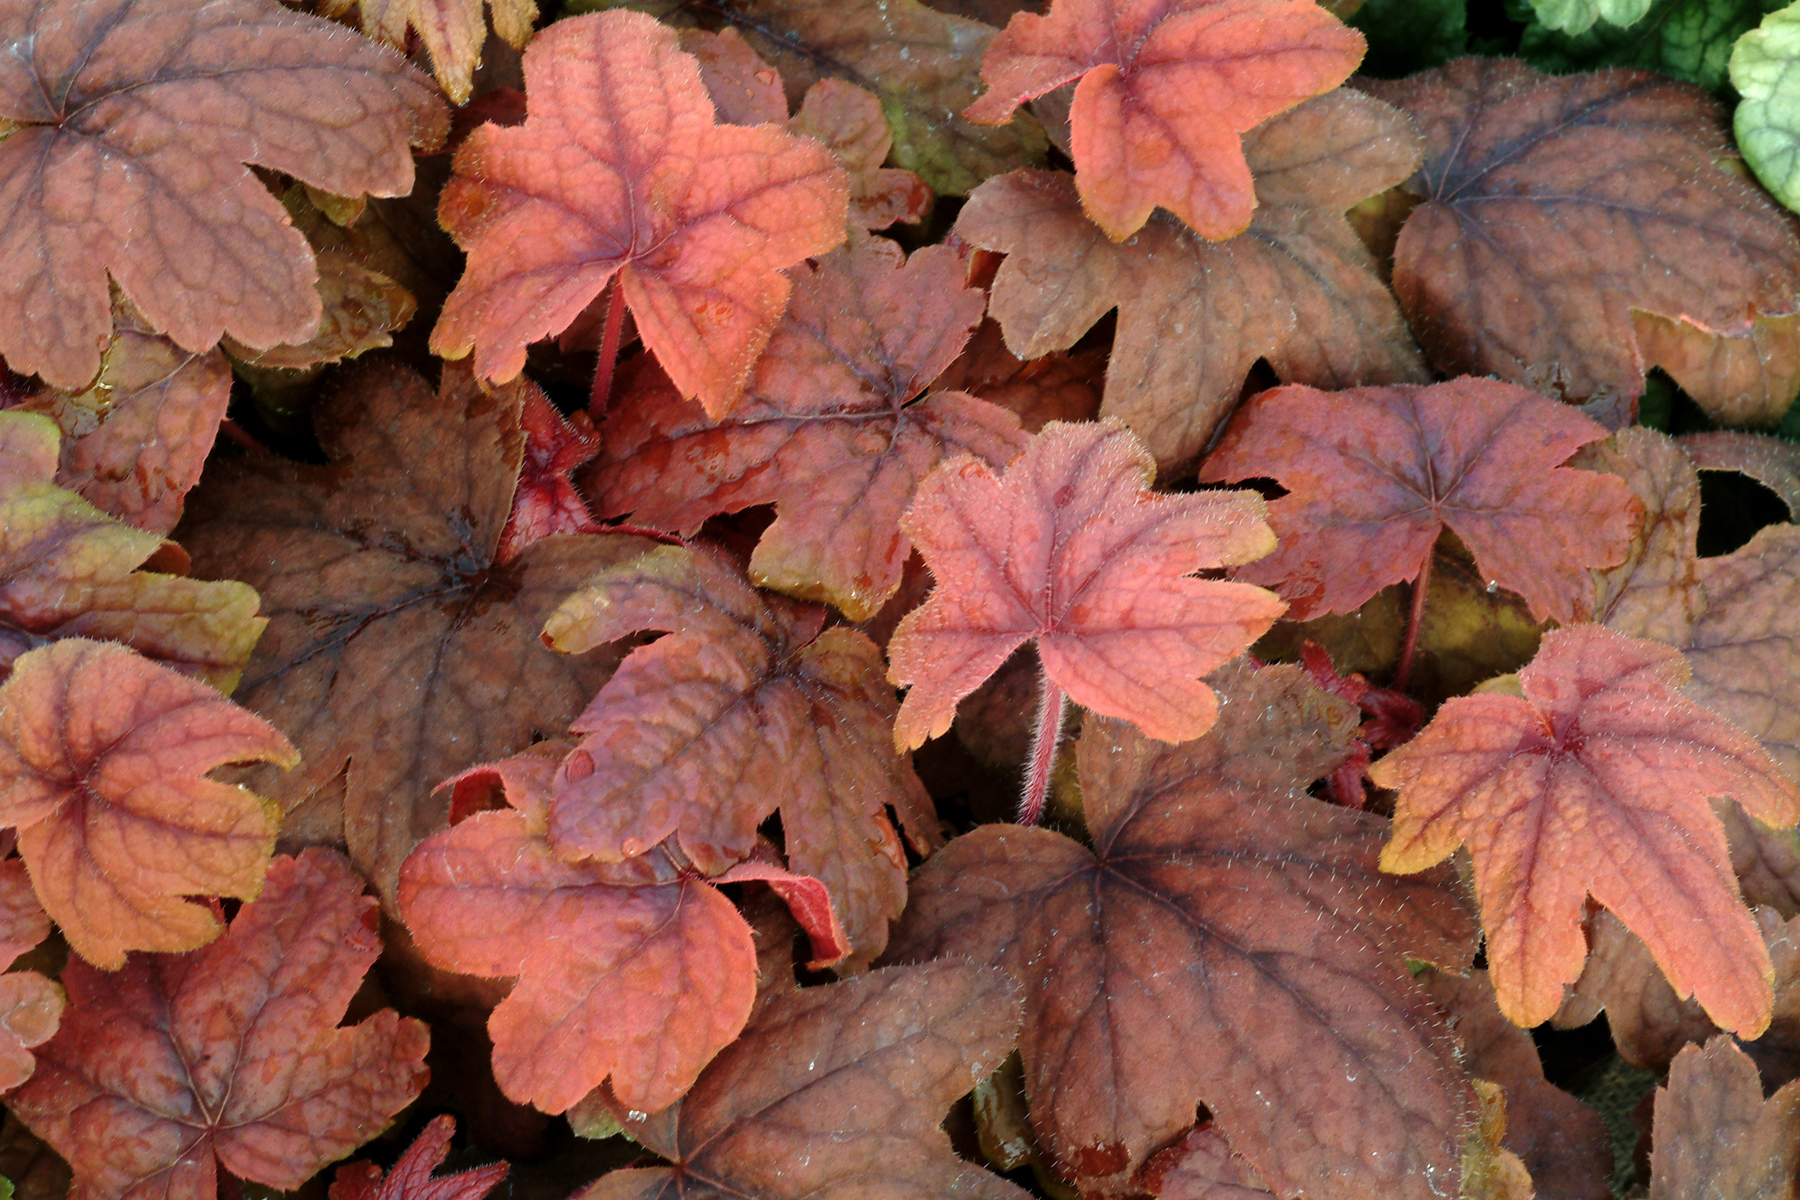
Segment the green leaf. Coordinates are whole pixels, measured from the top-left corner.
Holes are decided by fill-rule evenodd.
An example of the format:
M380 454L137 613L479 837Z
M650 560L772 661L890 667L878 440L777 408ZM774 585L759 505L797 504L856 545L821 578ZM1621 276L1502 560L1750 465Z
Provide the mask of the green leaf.
M1540 22L1546 27L1573 35L1581 34L1601 20L1617 27L1630 27L1643 18L1650 8L1651 0L1532 0L1532 5Z
M1727 65L1735 42L1767 13L1783 6L1783 0L1653 0L1645 16L1628 29L1601 22L1573 38L1540 22L1528 27L1521 39L1519 54L1541 70L1553 72L1585 71L1612 66L1631 66L1655 70L1718 92L1727 86Z
M1378 78L1398 78L1438 66L1466 52L1468 40L1464 0L1368 0L1347 23L1364 34L1369 47L1360 72Z
M1766 16L1759 27L1744 34L1736 44L1729 61L1730 79L1743 98L1734 118L1734 132L1745 161L1774 196L1791 209L1800 208L1800 2Z

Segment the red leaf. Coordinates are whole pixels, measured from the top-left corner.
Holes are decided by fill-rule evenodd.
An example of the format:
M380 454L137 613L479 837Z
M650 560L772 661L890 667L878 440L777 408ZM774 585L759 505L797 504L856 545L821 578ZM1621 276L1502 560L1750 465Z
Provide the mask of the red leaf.
M36 1066L31 1050L54 1035L66 1003L62 988L36 971L19 971L0 974L0 1092L9 1091L29 1078ZM0 972L24 953L36 947L49 934L50 921L35 896L25 863L17 858L0 861Z
M254 793L205 778L207 771L230 762L267 761L291 768L299 756L278 730L204 684L152 662L121 646L67 638L21 657L0 692L0 823L19 828L19 847L43 904L79 955L104 968L117 969L131 950L180 951L205 945L221 928L210 909L180 898L189 895L256 896L279 825L275 806Z
M455 154L455 175L440 201L440 219L469 253L469 263L431 335L433 352L459 359L474 349L476 374L494 381L513 379L524 365L526 344L564 329L616 274L641 336L679 388L717 416L733 406L787 301L791 287L778 271L843 240L847 197L845 177L825 148L770 127L717 125L694 58L678 50L675 33L640 13L612 11L561 20L538 36L524 56L529 112L522 127L479 127Z
M1362 59L1365 40L1309 0L1180 0L1154 5L1123 6L1103 0L1053 0L1048 15L1016 14L988 49L981 72L990 89L964 115L984 125L1005 122L1020 104L1078 79L1070 112L1072 153L1084 210L1117 242L1142 228L1156 206L1162 206L1208 239L1230 238L1249 225L1255 197L1239 137L1269 118L1344 82Z
M1283 1195L1378 1196L1425 1200L1455 1191L1464 1134L1476 1104L1446 1028L1405 970L1407 956L1463 967L1474 949L1474 922L1449 887L1450 875L1397 881L1376 870L1385 820L1310 799L1306 787L1342 760L1356 719L1349 706L1310 687L1297 667L1233 668L1213 678L1226 698L1218 724L1202 738L1174 747L1159 745L1122 723L1087 719L1076 757L1091 848L1047 829L988 824L952 841L917 872L892 952L909 960L947 954L1002 966L1020 982L1028 999L1021 1049L1034 1128L1054 1168L1092 1193L1131 1192L1147 1158L1192 1125L1202 1102L1237 1149Z
M1001 466L1027 444L1014 417L960 392L924 393L961 349L984 306L980 291L963 286L960 257L946 247L925 247L908 258L890 241L868 238L794 269L795 297L755 369L744 400L726 417L714 421L649 370L605 425L605 454L588 475L601 516L630 515L635 524L693 535L710 515L776 503L777 519L762 536L749 565L756 583L803 598L830 601L857 622L873 615L897 589L912 543L895 527L921 479L944 458L963 451Z
M1280 544L1271 556L1238 572L1242 579L1279 586L1294 619L1357 609L1385 585L1416 577L1443 529L1449 528L1470 548L1484 577L1523 595L1537 619L1575 620L1591 611L1593 586L1586 568L1612 566L1627 552L1636 510L1628 487L1613 477L1559 467L1578 447L1606 436L1604 428L1576 411L1513 385L1465 378L1427 387L1360 388L1331 394L1295 385L1263 393L1248 402L1200 472L1211 481L1272 477L1289 491L1268 508Z
M373 899L341 856L310 849L298 857L274 860L262 896L241 908L226 935L210 946L184 955L132 956L113 974L71 959L62 977L71 999L61 1030L39 1053L39 1071L7 1100L9 1107L75 1168L78 1194L97 1200L214 1200L219 1166L239 1177L288 1191L376 1135L423 1088L426 1026L385 1008L350 1029L337 1026L380 950Z
M670 1162L668 1167L614 1171L579 1194L579 1200L643 1200L672 1195L701 1199L792 1200L831 1196L878 1196L885 1200L1026 1200L1023 1190L957 1158L941 1125L946 1109L1005 1059L1018 1029L1018 1001L1000 975L951 961L877 971L843 983L772 996L738 1041L719 1055L680 1104L654 1115L631 1111L624 1097L597 1096L633 1139Z
M1261 500L1248 492L1162 496L1148 492L1155 466L1141 444L1116 422L1084 425L1049 423L1001 478L972 456L941 464L922 484L902 524L939 583L927 603L904 618L889 644L890 680L909 688L894 726L895 745L908 750L948 730L958 704L1025 642L1035 639L1047 675L1075 701L1101 714L1132 720L1153 737L1177 742L1203 734L1217 715L1213 691L1198 678L1247 648L1285 608L1262 589L1189 577L1200 569L1248 562L1273 548Z
M1800 821L1800 790L1750 737L1679 694L1689 672L1679 652L1659 643L1628 639L1601 626L1580 626L1547 634L1537 657L1518 677L1523 695L1481 694L1448 700L1424 732L1371 768L1376 784L1398 789L1393 839L1382 853L1382 868L1406 873L1439 863L1463 844L1470 846L1493 979L1501 1010L1518 1025L1533 1026L1550 1017L1580 973L1587 949L1581 930L1582 906L1589 893L1644 939L1678 995L1695 995L1719 1026L1753 1037L1768 1024L1771 1002L1769 957L1732 875L1723 832L1707 801L1733 797L1754 817L1782 827Z
M339 1166L328 1193L329 1200L481 1200L510 1173L510 1165L504 1162L434 1178L433 1173L447 1155L455 1128L455 1118L444 1114L430 1122L384 1178L379 1167L362 1161Z
M519 481L513 499L513 507L494 556L497 563L504 564L518 557L530 544L553 534L601 532L572 481L571 473L598 454L602 443L583 413L572 423L553 406L537 385L527 380L522 382L523 400L519 416L525 438Z
M18 0L0 14L0 53L12 66L0 75L0 109L17 127L0 145L0 348L13 367L73 390L92 381L110 332L109 274L153 324L190 352L204 353L226 333L255 348L307 339L321 314L312 250L245 162L290 174L335 194L396 196L412 190L410 143L429 148L444 138L448 115L434 88L402 59L340 27L262 0L172 0L141 6L90 0Z

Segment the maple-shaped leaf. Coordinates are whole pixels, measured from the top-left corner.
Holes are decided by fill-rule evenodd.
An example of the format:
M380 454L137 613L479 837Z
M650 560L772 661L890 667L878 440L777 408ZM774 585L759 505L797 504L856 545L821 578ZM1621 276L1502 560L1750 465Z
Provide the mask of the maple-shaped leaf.
M215 349L193 354L153 331L128 304L116 304L114 332L93 385L76 393L47 387L11 407L41 413L55 420L63 436L55 482L82 495L99 509L149 533L167 534L179 520L185 494L197 483L230 399L232 375L225 357Z
M887 811L891 805L915 848L926 851L936 842L935 813L909 762L889 744L894 694L883 678L880 650L861 633L840 627L821 631L824 610L760 594L718 556L691 548L666 546L596 575L552 614L543 628L546 643L574 654L650 629L670 634L633 652L569 728L584 737L558 769L548 820L550 840L565 858L620 862L670 837L702 872L715 875L754 852L758 825L779 808L788 861L796 871L825 883L860 960L878 954L905 902L905 855Z
M92 381L110 332L109 274L152 324L189 352L204 353L226 333L253 347L305 340L321 313L312 250L246 163L286 173L337 194L401 195L413 187L412 144L429 148L443 139L448 117L435 88L401 58L332 23L261 0L168 0L152 5L113 0L20 0L0 17L0 118L14 127L0 144L0 347L13 368L72 390Z
M518 386L523 393L520 420L525 439L520 475L511 510L496 553L497 563L509 563L534 542L556 533L591 533L600 531L570 474L601 451L601 442L583 412L573 422L558 411L535 383L523 379Z
M363 33L405 53L409 30L414 32L431 60L435 77L453 102L461 106L470 99L474 72L480 65L489 28L482 9L491 13L494 33L515 48L522 48L531 40L538 9L533 0L481 0L323 0L318 7L323 16L342 17L357 7Z
M1697 88L1635 70L1549 77L1514 59L1468 58L1405 80L1362 85L1412 114L1426 137L1426 161L1406 188L1421 200L1408 218L1395 249L1394 287L1423 346L1442 372L1497 376L1569 400L1635 398L1643 391L1647 362L1634 329L1634 309L1684 319L1715 333L1749 333L1755 316L1786 314L1800 308L1800 243L1786 216L1756 186L1723 166L1732 153L1716 103Z
M560 734L618 660L616 652L559 657L536 639L544 619L568 593L597 570L648 548L642 540L608 535L550 536L533 543L508 564L497 561L498 545L516 495L527 439L521 424L526 382L486 392L463 365L446 366L438 395L408 369L374 362L350 373L314 407L314 425L330 464L321 466L252 455L218 464L192 495L182 537L200 574L244 575L259 588L270 623L236 695L291 736L305 757L300 771L258 783L288 811L337 788L343 797L342 839L385 900L391 901L395 872L419 838L444 824L448 800L430 789L467 766L523 749L536 736Z
M62 988L35 970L6 971L19 956L37 946L50 933L50 920L37 899L23 859L0 860L0 972L0 1017L0 1092L8 1091L26 1081L36 1068L31 1050L54 1035L66 1003Z
M1182 1134L1203 1102L1231 1142L1282 1195L1432 1197L1455 1189L1463 1136L1475 1107L1451 1037L1406 970L1405 956L1462 968L1473 952L1474 921L1447 886L1448 874L1395 881L1376 868L1385 819L1313 800L1305 789L1344 759L1357 722L1352 707L1311 687L1297 667L1214 675L1225 700L1213 730L1176 748L1158 744L1120 722L1087 719L1076 755L1091 848L1051 830L987 824L953 841L917 871L891 954L910 959L946 954L1004 966L1026 990L1027 1012L1021 1047L1033 1125L1059 1173L1103 1190L1129 1184L1148 1156Z
M1150 447L1166 472L1191 464L1238 400L1251 367L1263 358L1283 381L1330 387L1427 381L1428 374L1374 260L1343 216L1349 207L1404 180L1418 164L1418 136L1402 113L1358 93L1340 90L1303 104L1245 136L1243 149L1255 174L1259 205L1248 232L1223 242L1209 243L1166 214L1154 216L1133 238L1115 245L1088 219L1068 175L1022 171L988 182L973 194L957 219L956 233L971 244L1007 254L993 283L991 310L1014 354L1027 359L1070 348L1111 310L1118 309L1102 412L1123 419Z
M1717 1037L1703 1047L1689 1046L1675 1058L1666 1085L1658 1089L1654 1103L1649 1200L1699 1200L1728 1196L1736 1200L1779 1200L1793 1194L1796 1174L1800 1172L1800 1082L1790 1083L1765 1099L1755 1064L1728 1038Z
M191 895L253 897L259 892L279 822L274 805L250 791L206 778L207 771L228 763L265 761L292 768L298 755L277 729L202 683L118 645L71 637L20 656L0 693L0 824L18 828L19 847L42 903L78 954L101 967L116 969L130 950L183 951L206 944L221 927L213 910L180 898Z
M1198 736L1214 723L1218 702L1202 676L1243 651L1274 622L1286 605L1260 587L1191 577L1195 571L1248 562L1274 546L1261 499L1246 491L1159 495L1147 491L1156 469L1145 447L1116 421L1097 424L1050 423L1000 477L975 457L962 456L940 465L920 486L902 525L938 582L926 604L903 618L888 647L891 681L909 689L894 725L894 745L908 750L948 730L958 704L1023 644L1034 640L1047 678L1075 702L1103 715L1129 719L1153 737L1175 742Z
M227 692L233 687L265 624L256 614L258 599L254 589L235 581L207 582L136 569L161 552L164 539L109 517L79 495L52 482L59 470L59 432L55 423L40 414L0 411L0 680L20 654L61 637L84 636L126 643L147 657L200 676Z
M717 421L675 391L658 372L645 368L605 426L603 455L586 476L600 516L630 515L635 524L692 535L713 514L774 502L778 514L750 557L750 575L759 585L836 605L854 622L869 619L894 593L913 545L897 524L922 478L943 459L965 453L1001 467L1028 443L1014 415L960 392L927 390L962 348L984 309L981 291L963 286L963 263L948 246L924 247L908 258L893 242L862 237L853 245L794 268L795 294L737 407Z
M994 1070L1009 1053L1018 1030L1018 996L999 973L951 961L881 970L845 982L772 996L736 1042L720 1054L679 1104L657 1113L631 1112L623 1097L602 1095L614 1118L636 1142L667 1160L667 1166L614 1171L578 1194L580 1200L644 1200L678 1195L686 1200L819 1200L866 1196L892 1200L1025 1200L1024 1190L957 1158L941 1125L946 1109Z
M76 1169L76 1195L98 1200L214 1200L220 1171L288 1191L379 1133L423 1088L428 1032L424 1024L384 1008L349 1029L338 1025L382 946L376 932L376 905L349 864L332 852L315 849L273 862L261 897L242 906L224 937L203 949L180 955L133 955L114 973L71 959L62 977L70 1002L57 1036L39 1050L39 1072L8 1099L8 1106Z
M1159 205L1207 239L1229 238L1244 231L1251 219L1256 193L1240 137L1269 118L1345 82L1364 56L1365 40L1310 0L1179 0L1153 5L1123 6L1103 0L1052 0L1048 14L1017 13L986 50L981 74L989 89L964 115L984 125L1004 122L1021 103L1077 80L1070 111L1071 147L1083 210L1116 242L1138 231Z
M923 219L934 203L930 187L913 171L883 167L893 145L892 131L878 98L865 89L839 79L821 79L808 90L789 127L792 132L816 139L831 149L849 176L851 222L862 229L883 229L895 223L914 223Z
M1279 544L1272 555L1238 573L1241 579L1279 586L1294 618L1355 610L1386 585L1419 576L1445 527L1462 539L1484 577L1524 596L1534 616L1567 622L1589 614L1594 589L1586 570L1618 564L1630 544L1637 510L1629 488L1615 477L1561 466L1579 447L1604 437L1607 430L1578 411L1515 385L1472 377L1424 387L1358 388L1331 394L1295 384L1260 394L1247 402L1201 469L1202 480L1223 481L1272 476L1289 492L1268 507Z
M1580 972L1588 949L1581 930L1582 905L1589 894L1642 937L1678 994L1695 996L1719 1026L1752 1037L1769 1022L1769 959L1732 874L1723 830L1707 801L1729 797L1765 823L1788 827L1800 819L1800 789L1750 737L1680 694L1689 672L1679 652L1660 643L1626 638L1602 626L1579 626L1548 633L1537 656L1519 675L1520 695L1482 694L1448 700L1424 731L1371 768L1376 784L1398 789L1393 839L1382 855L1382 868L1403 873L1431 866L1468 844L1487 941L1487 956L1501 1010L1527 1028L1551 1017Z
M524 366L526 344L565 329L616 275L641 337L685 396L697 396L715 416L733 406L788 299L791 287L780 271L843 240L847 199L846 177L826 148L773 127L718 125L694 58L678 50L676 33L640 13L612 11L565 19L541 34L523 55L529 116L521 127L481 126L456 151L455 175L440 199L440 220L469 253L468 265L431 335L433 352L456 359L475 351L475 372L491 380L511 380Z
M482 1200L510 1173L510 1165L503 1162L439 1177L432 1175L448 1154L455 1129L455 1118L446 1114L431 1121L385 1175L378 1166L362 1161L339 1166L328 1192L329 1200Z

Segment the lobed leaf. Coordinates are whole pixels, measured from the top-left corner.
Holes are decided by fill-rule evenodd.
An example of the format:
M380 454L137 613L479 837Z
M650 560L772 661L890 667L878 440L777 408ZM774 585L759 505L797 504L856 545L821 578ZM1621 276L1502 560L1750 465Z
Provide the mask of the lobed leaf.
M480 0L324 0L319 6L322 15L341 17L358 8L362 31L369 37L405 52L409 30L415 33L431 61L437 81L455 104L463 105L470 99L473 73L481 64L482 50L489 31L483 8L491 13L494 33L516 48L523 48L531 39L538 10L533 0Z
M510 1166L504 1162L440 1177L431 1174L447 1156L455 1129L455 1118L446 1114L433 1119L385 1175L375 1164L361 1161L339 1166L329 1190L329 1200L481 1200L509 1174Z
M1800 1169L1800 1084L1790 1084L1765 1100L1754 1064L1727 1038L1720 1037L1702 1047L1688 1047L1674 1060L1667 1084L1656 1092L1649 1200L1685 1200L1728 1195L1745 1200L1774 1200L1792 1191L1795 1172Z
M1739 37L1732 50L1729 65L1731 83L1741 96L1733 121L1735 140L1747 164L1776 197L1791 208L1800 203L1800 88L1795 79L1795 60L1800 57L1800 16L1789 6L1766 15L1759 26Z

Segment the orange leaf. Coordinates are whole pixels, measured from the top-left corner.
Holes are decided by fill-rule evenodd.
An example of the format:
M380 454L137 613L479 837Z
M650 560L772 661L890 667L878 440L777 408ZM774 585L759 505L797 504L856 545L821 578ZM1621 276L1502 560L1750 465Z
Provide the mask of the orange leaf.
M483 12L483 0L322 0L318 7L323 15L337 17L359 6L363 33L405 51L409 29L415 31L432 63L436 79L456 104L465 104L470 98L473 72L481 65L481 55L488 31ZM523 47L530 39L538 10L534 0L487 0L486 6L492 13L494 32L514 47Z
M1160 205L1208 239L1230 238L1248 226L1256 199L1239 137L1263 121L1344 82L1363 58L1365 40L1309 0L1172 0L1168 3L1124 6L1105 0L1053 0L1048 15L1016 14L987 50L981 74L990 88L964 115L981 124L1000 124L1023 102L1078 80L1070 113L1072 151L1083 208L1115 242L1132 235Z
M982 461L966 455L942 464L922 483L902 525L938 581L928 602L904 617L889 644L890 680L909 690L894 725L894 745L908 750L948 730L958 704L1024 643L1035 639L1045 672L1070 698L1096 712L1132 721L1153 737L1177 743L1202 734L1216 718L1216 698L1200 677L1246 649L1281 613L1286 606L1262 588L1190 577L1194 571L1248 562L1274 546L1261 499L1246 491L1160 496L1146 490L1156 473L1148 452L1120 424L1049 424L999 478Z
M481 126L460 147L440 203L440 220L469 253L468 266L432 332L432 350L451 359L475 352L476 374L496 382L512 379L524 366L526 344L567 328L616 274L644 341L685 396L696 396L714 416L733 406L789 297L790 286L780 271L843 240L848 183L826 148L773 127L718 125L693 57L678 50L676 34L641 13L610 11L558 21L524 52L528 116L522 127Z
M1219 481L1273 476L1290 494L1270 503L1270 521L1281 543L1271 556L1238 573L1242 579L1279 586L1296 619L1357 609L1385 585L1416 577L1442 530L1448 527L1468 546L1485 578L1522 594L1535 617L1568 621L1590 613L1594 589L1586 568L1613 566L1627 553L1637 508L1626 485L1614 477L1559 467L1579 446L1606 436L1604 428L1575 410L1508 383L1461 378L1428 387L1361 388L1331 394L1296 385L1263 393L1247 403L1201 470L1201 479Z
M177 956L133 955L113 974L72 959L62 975L71 1000L61 1030L41 1051L38 1075L8 1098L8 1106L75 1168L77 1194L92 1200L215 1200L220 1166L237 1177L287 1191L375 1136L425 1085L426 1026L385 1008L348 1029L337 1025L380 952L374 899L363 895L361 881L340 855L316 849L272 862L264 894L241 908L224 937L204 949Z
M171 0L141 7L90 0L19 0L0 13L0 56L12 65L0 75L0 113L19 126L0 143L0 349L14 368L69 390L93 380L110 331L108 273L154 325L191 353L205 352L225 333L254 348L308 339L321 319L313 253L275 198L243 164L254 163L343 195L401 195L413 187L411 144L431 148L445 136L448 114L434 88L402 59L343 28L262 0Z
M130 950L180 951L202 946L221 928L211 909L180 898L191 895L256 896L280 820L274 805L251 792L205 778L206 771L229 762L267 761L291 768L299 755L274 727L201 683L117 645L70 638L21 656L0 692L0 823L19 828L19 847L44 906L79 955L107 969L117 968Z
M1689 671L1679 652L1659 643L1629 639L1601 626L1580 626L1547 633L1538 655L1518 676L1523 695L1481 694L1448 700L1420 736L1374 765L1369 775L1379 786L1398 788L1393 838L1382 854L1383 869L1407 873L1438 863L1466 843L1470 848L1495 988L1502 1011L1518 1025L1533 1026L1552 1016L1562 1001L1563 986L1578 979L1588 949L1581 928L1583 902L1590 894L1642 938L1679 995L1694 995L1719 1026L1752 1038L1768 1024L1771 1004L1770 960L1732 874L1724 833L1707 801L1728 796L1768 825L1788 826L1800 819L1800 789L1749 736L1680 694Z
M983 310L982 293L962 284L963 263L947 246L925 247L909 257L884 238L858 238L853 245L792 269L796 294L753 374L745 399L726 417L714 421L648 369L605 425L604 453L589 475L601 516L629 515L636 524L693 535L710 515L776 503L777 519L763 535L750 561L751 576L761 586L837 605L853 621L867 620L894 594L913 546L896 525L920 480L945 457L966 452L999 467L1028 442L1009 413L958 392L928 392L929 383L957 355Z
M339 1165L329 1191L329 1200L481 1200L509 1174L510 1165L503 1162L439 1177L432 1176L448 1154L456 1118L444 1114L431 1121L384 1177L380 1168L364 1161Z

